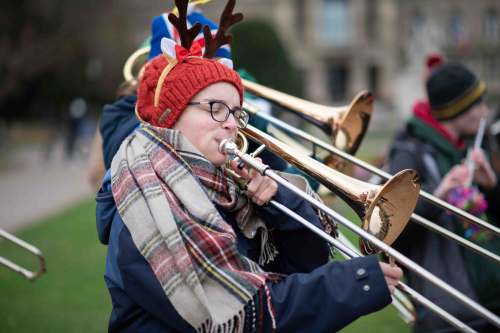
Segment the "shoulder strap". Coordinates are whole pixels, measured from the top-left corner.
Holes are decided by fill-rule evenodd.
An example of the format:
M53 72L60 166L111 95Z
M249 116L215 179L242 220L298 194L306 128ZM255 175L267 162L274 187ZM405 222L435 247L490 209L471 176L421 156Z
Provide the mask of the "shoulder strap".
M411 134L407 127L397 134L394 142L392 148L390 156L392 159L393 152L396 150L405 150L410 152L414 156L416 164L416 170L418 173L422 182L425 182L426 175L424 167L422 155L423 153L422 146L422 142Z

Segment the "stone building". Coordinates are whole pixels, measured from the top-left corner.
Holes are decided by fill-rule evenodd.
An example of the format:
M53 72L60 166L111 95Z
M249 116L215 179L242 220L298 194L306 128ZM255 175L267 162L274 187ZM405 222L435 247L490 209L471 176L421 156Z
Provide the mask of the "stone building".
M461 62L472 69L487 82L491 107L496 107L500 98L500 1L494 0L253 0L244 0L237 3L236 11L245 13L246 18L264 20L273 25L289 50L293 62L305 79L305 97L318 103L335 105L348 103L357 93L365 88L375 93L377 111L398 121L408 116L413 99L424 97L425 93L421 75L425 56L431 52L440 52L450 61ZM215 19L226 1L215 1L203 7L204 12Z

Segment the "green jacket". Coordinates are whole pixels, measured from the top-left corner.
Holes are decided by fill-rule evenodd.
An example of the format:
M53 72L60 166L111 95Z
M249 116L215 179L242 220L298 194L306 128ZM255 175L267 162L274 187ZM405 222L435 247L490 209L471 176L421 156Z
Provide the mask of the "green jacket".
M462 248L462 252L471 282L479 297L483 305L490 309L500 309L500 266L489 260L467 249ZM408 130L415 136L423 142L430 145L435 152L434 156L441 173L441 178L450 171L453 166L461 163L462 159L466 158L467 144L461 150L441 133L421 118L414 116L407 123ZM490 240L477 240L473 242L478 245L500 256L500 238L495 236ZM479 187L479 190L484 194L489 206L498 205L500 196L499 193L500 183L496 188L491 190L486 190ZM489 209L487 211L488 222L498 227L498 217L494 215L493 210ZM465 235L465 230L462 223L456 222L463 238ZM486 138L483 147L487 152L488 146L488 142ZM473 138L468 138L467 142L472 143Z

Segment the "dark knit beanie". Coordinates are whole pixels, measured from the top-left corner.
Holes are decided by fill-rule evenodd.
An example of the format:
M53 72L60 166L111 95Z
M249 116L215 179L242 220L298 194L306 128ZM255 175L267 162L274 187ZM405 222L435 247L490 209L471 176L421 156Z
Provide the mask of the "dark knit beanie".
M438 120L446 120L454 118L465 112L482 97L486 90L485 83L477 78L471 71L461 65L453 64L444 64L436 69L432 74L426 84L428 96L432 111L432 116Z

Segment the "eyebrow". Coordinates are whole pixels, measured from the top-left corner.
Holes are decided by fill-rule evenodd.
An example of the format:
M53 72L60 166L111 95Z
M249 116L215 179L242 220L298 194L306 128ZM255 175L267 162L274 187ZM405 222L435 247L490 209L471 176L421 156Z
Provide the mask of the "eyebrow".
M202 102L221 102L227 104L229 103L225 100L221 99L214 99L206 98L208 99L203 99Z

